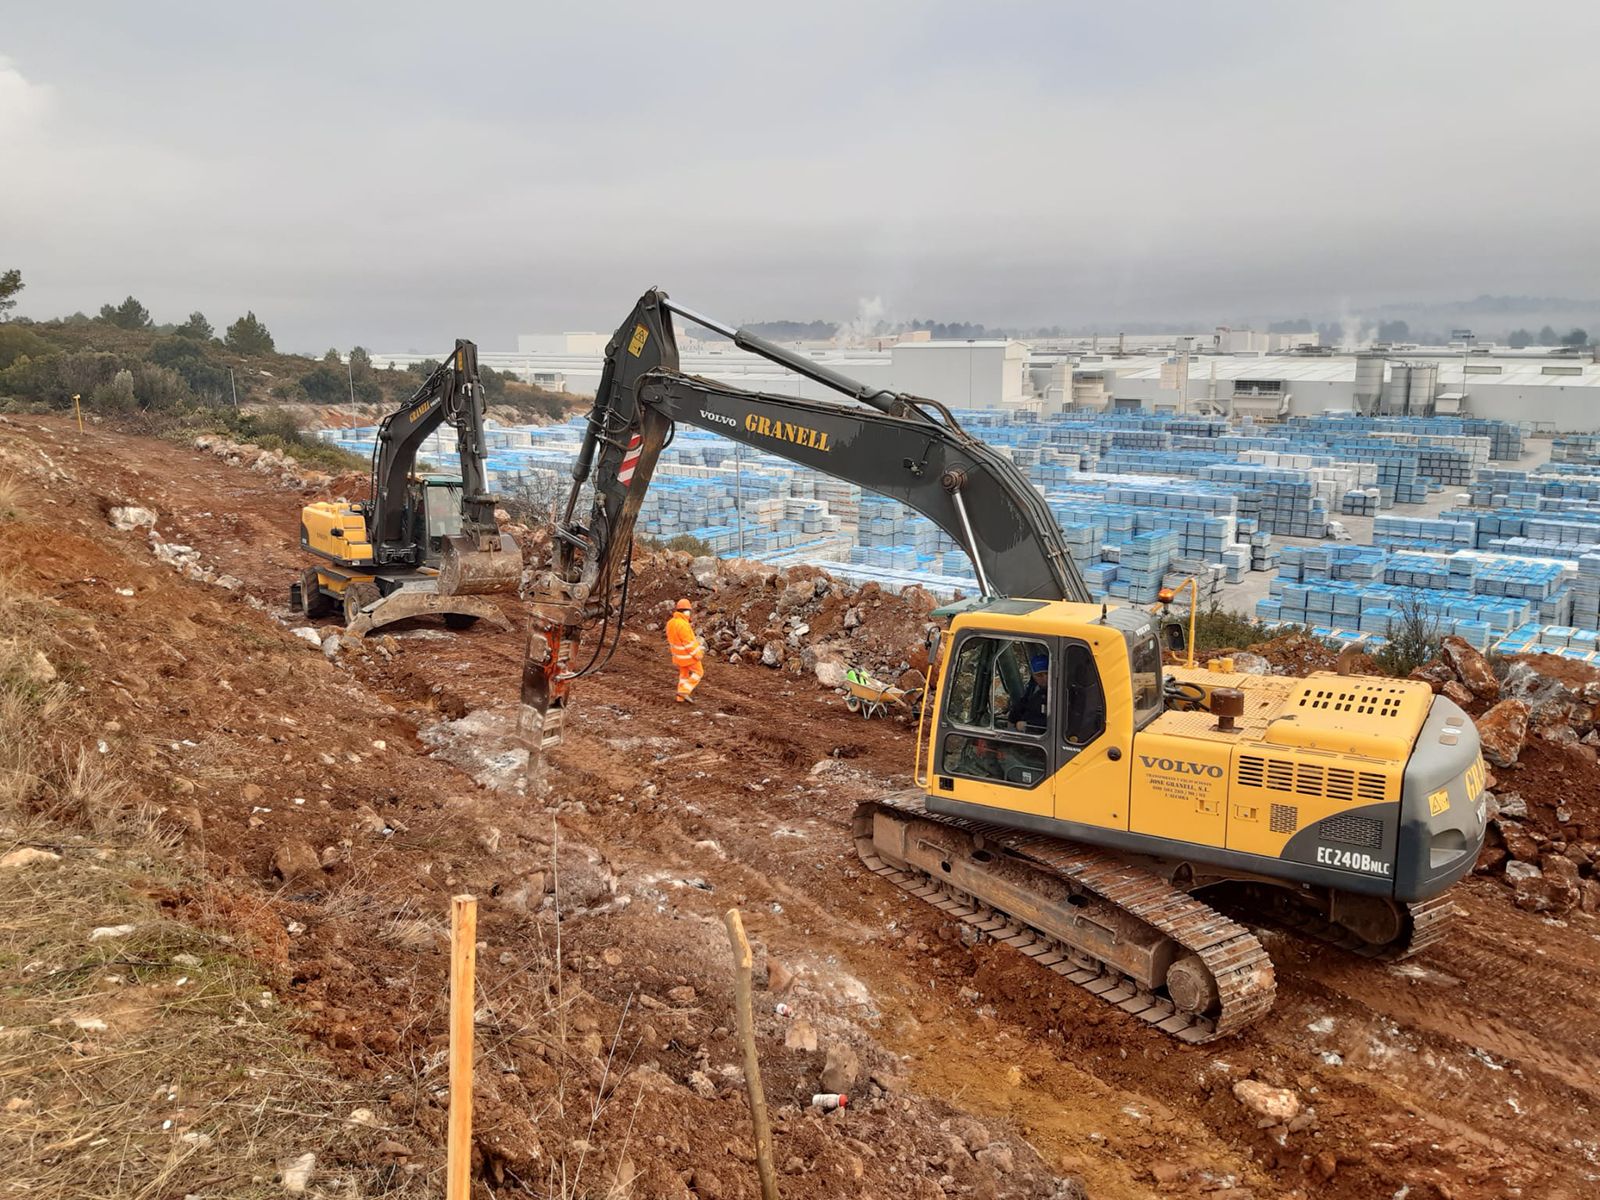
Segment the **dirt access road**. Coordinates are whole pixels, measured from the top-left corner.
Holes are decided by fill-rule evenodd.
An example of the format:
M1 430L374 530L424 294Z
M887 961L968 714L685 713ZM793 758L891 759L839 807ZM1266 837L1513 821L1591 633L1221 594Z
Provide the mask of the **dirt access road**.
M1500 885L1474 878L1457 890L1463 914L1450 938L1415 961L1385 967L1262 929L1279 972L1276 1010L1241 1036L1206 1047L1182 1047L992 943L969 947L945 920L859 869L846 832L854 801L907 781L913 739L898 723L860 721L809 679L754 666L711 663L695 709L676 706L660 626L671 598L693 585L667 565L640 580L630 629L604 675L582 683L546 801L520 795L510 745L522 635L409 630L330 660L285 632L287 583L303 564L293 538L303 493L186 448L33 418L8 418L0 433L7 460L45 478L40 514L63 521L68 538L31 530L10 552L91 616L107 703L156 793L164 784L204 819L207 864L233 908L254 914L283 969L284 994L308 1007L307 1031L388 1099L391 1119L434 1137L443 968L436 937L449 891L468 886L484 897L490 1058L498 1065L480 1139L490 1179L533 1190L588 1154L637 1195L754 1195L731 1037L721 912L738 904L784 992L765 995L759 1022L787 1195L1088 1196L1585 1197L1599 1194L1600 927L1589 915L1549 920L1512 909ZM159 535L244 583L236 592L185 580L151 557L143 531L112 532L103 513L122 502L155 508ZM1244 1078L1293 1089L1311 1116L1294 1131L1262 1127L1232 1092ZM825 1119L803 1110L832 1047L835 1059L859 1058L858 1108ZM274 880L273 856L294 836L332 852L317 882ZM621 1063L599 1043L632 1047ZM105 582L128 580L132 603Z

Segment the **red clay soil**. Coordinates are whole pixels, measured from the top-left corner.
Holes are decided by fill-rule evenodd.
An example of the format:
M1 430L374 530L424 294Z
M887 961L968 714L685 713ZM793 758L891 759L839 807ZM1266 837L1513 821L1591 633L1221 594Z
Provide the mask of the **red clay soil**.
M53 595L79 633L69 668L102 712L109 752L184 825L213 885L170 900L176 911L250 935L325 1054L371 1088L374 1108L419 1155L436 1162L443 1136L444 922L450 893L480 896L480 1194L552 1193L564 1167L600 1195L619 1177L644 1197L756 1196L733 1025L723 911L737 905L783 993L758 992L758 1032L786 1197L1070 1196L1077 1177L1092 1197L1562 1198L1596 1196L1600 1178L1594 1107L1600 1100L1599 923L1582 913L1556 922L1512 909L1499 883L1475 877L1456 890L1464 913L1448 939L1409 963L1386 967L1263 929L1278 970L1277 1008L1241 1035L1207 1047L1182 1046L998 945L968 946L938 913L862 872L846 827L855 801L907 783L913 748L905 723L860 720L806 676L713 660L693 710L676 706L657 609L682 580L649 582L608 671L579 685L566 742L554 755L548 799L521 795L509 755L522 634L405 630L329 659L287 632L299 493L167 443L92 431L82 440L62 421L9 418L0 428L0 469L30 479L30 512L5 530L14 564ZM245 583L237 593L189 581L151 557L143 532L114 532L102 514L124 501L156 508L159 532ZM1296 1133L1260 1129L1231 1091L1247 1077L1296 1090L1316 1120ZM849 1109L825 1116L807 1108L830 1045L854 1051L862 1074ZM1536 748L1519 780L1560 795L1571 777ZM278 881L273 857L299 840L328 865Z

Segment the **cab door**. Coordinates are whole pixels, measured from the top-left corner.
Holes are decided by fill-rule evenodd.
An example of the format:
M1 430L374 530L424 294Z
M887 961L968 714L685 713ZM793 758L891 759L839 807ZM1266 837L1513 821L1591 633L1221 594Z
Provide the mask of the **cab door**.
M1052 777L1060 760L1050 716L1057 706L1052 702L1059 685L1059 639L983 630L966 630L958 634L952 649L934 747L931 789L938 798L996 809L995 820L1003 823L1006 812L1048 818L1054 815L1055 804Z
M1132 720L1127 691L1126 651L1121 633L1114 629L1096 629L1080 637L1061 637L1059 654L1061 686L1056 719L1051 723L1059 764L1052 784L1054 817L1061 821L1100 828L1127 829L1129 816L1129 742Z

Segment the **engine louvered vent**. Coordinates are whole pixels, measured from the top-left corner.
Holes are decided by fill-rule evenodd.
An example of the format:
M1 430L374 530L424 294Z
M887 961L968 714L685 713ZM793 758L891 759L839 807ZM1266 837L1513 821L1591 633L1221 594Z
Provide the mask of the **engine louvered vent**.
M1379 684L1350 684L1330 687L1307 687L1300 697L1299 706L1305 708L1384 717L1397 716L1405 693L1403 689Z
M1256 788L1313 797L1318 796L1345 802L1383 802L1387 796L1387 779L1378 772L1357 771L1344 767L1330 766L1255 755L1241 755L1238 760L1237 782L1240 787Z
M1378 848L1382 842L1382 823L1374 819L1351 815L1344 815L1325 819L1318 824L1319 835L1322 840L1366 848Z

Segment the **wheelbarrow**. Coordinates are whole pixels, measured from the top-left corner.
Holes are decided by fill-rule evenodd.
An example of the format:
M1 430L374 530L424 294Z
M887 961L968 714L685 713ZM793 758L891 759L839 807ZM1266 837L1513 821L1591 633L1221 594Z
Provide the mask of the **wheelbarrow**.
M845 697L845 705L848 711L859 714L866 719L885 716L894 708L902 708L912 716L918 715L925 689L920 687L909 689L884 684L859 669L848 669L844 677L848 691Z

